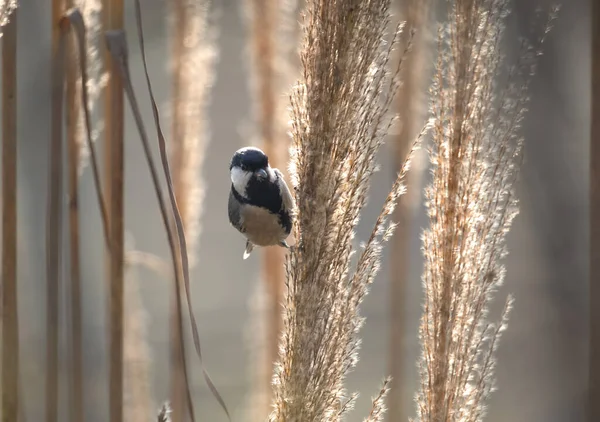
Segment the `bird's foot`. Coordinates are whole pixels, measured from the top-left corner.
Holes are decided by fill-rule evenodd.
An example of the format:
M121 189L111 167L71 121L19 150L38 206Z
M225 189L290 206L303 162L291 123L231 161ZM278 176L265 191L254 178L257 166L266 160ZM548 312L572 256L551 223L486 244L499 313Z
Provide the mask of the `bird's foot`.
M246 260L250 255L253 249L254 245L249 241L246 242L246 247L243 255L243 259Z

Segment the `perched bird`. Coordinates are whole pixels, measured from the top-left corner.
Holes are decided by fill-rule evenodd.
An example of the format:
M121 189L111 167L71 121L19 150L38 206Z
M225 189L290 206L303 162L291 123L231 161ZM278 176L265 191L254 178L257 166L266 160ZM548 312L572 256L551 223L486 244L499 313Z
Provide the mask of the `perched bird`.
M293 221L294 200L281 172L277 169L270 167L266 154L258 148L252 147L244 147L235 152L230 163L231 188L228 203L228 213L230 223L247 238L243 259L247 259L254 246L265 246L278 245L289 249L286 239L291 232Z

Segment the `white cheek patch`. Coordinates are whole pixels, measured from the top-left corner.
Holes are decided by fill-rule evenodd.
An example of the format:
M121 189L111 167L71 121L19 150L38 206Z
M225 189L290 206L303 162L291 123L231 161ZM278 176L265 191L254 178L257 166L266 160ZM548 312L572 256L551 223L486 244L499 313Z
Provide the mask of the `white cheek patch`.
M268 179L270 182L274 182L275 181L277 176L276 175L273 169L269 166L266 168L267 176L268 174Z
M238 167L231 168L231 180L235 189L240 195L245 196L246 187L250 179L252 174L249 172L245 171Z

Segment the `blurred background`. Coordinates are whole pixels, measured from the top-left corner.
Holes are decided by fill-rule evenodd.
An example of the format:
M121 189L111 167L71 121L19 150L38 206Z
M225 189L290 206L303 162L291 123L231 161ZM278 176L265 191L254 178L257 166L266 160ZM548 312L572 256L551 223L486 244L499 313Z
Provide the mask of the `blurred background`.
M521 210L508 237L507 277L490 317L496 318L508 292L517 300L498 351L497 388L489 404L488 422L582 422L587 388L588 326L588 193L588 162L590 114L590 6L587 0L565 0L555 27L547 40L531 90L530 111L524 123L525 160L518 187ZM213 0L207 21L214 34L214 61L202 126L206 144L195 176L204 192L201 198L200 234L192 274L192 295L207 368L237 421L265 420L260 405L261 367L269 350L267 331L269 295L276 291L261 270L279 259L276 254L267 259L263 250L242 261L244 239L228 223L226 207L230 183L227 164L236 149L249 144L261 146L260 74L253 56L253 21L257 15L251 0ZM26 421L43 421L45 357L45 233L50 113L50 2L43 0L20 1L18 20L18 266L22 396ZM347 380L348 391L361 393L348 421L360 421L369 411L370 401L394 363L394 385L401 385L389 395L393 410L386 420L404 422L415 415L413 398L418 386L416 364L420 351L417 335L422 299L420 235L427 222L422 203L422 189L428 181L427 158L421 153L412 171L402 234L406 239L405 247L396 243L385 249L382 268L361 310L367 321L361 331L362 345L358 365ZM108 420L107 308L102 231L89 165L83 170L81 182L81 250L82 254L85 412L86 422ZM162 274L143 265L135 265L128 274L132 280L126 301L137 335L126 358L148 371L138 380L147 386L150 414L169 396L169 324L171 284ZM128 105L126 109L126 230L129 247L162 257L168 265L170 255L151 180ZM143 1L143 14L149 70L164 126L169 129L172 119L172 83L170 2L156 0ZM369 202L355 238L365 240L394 179L399 136L392 134L380 154L381 171L374 176ZM296 15L303 4L287 3L287 37L275 37L280 44L276 54L287 55L287 66L277 67L278 81L271 90L278 111L287 104L286 92L293 81L297 41ZM155 141L152 119L137 41L132 1L125 1L125 27L129 33L131 74L153 145ZM514 0L514 14L509 18L505 46L509 61L516 57L519 36L528 36L536 9L548 10L550 0ZM226 420L202 379L201 371L189 341L188 352L197 420ZM68 355L65 330L61 328L60 365L60 420L66 420ZM426 105L427 78L423 78L423 94L415 96L415 131ZM425 25L423 43L435 33L432 18ZM420 63L428 70L432 57L424 46ZM61 295L61 327L66 327L65 295ZM392 265L394 252L403 253L402 268ZM398 17L404 6L402 0L395 0ZM432 1L432 16L442 1ZM287 149L285 137L277 143Z

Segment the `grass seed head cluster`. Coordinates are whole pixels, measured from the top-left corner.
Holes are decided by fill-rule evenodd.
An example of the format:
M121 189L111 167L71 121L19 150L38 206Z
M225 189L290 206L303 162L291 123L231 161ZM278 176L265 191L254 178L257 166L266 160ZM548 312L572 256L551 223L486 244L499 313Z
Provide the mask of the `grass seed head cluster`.
M399 67L390 63L392 52L398 41L402 27L397 27L386 42L391 17L389 0L307 1L303 24L304 36L301 47L301 77L291 96L292 137L293 143L290 171L297 201L297 218L293 233L297 243L287 262L287 290L284 306L284 326L279 360L274 377L274 408L270 421L338 421L352 406L353 399L344 390L344 378L357 362L360 342L357 334L363 320L359 313L359 306L379 268L382 245L394 231L389 217L399 196L404 192L403 179L408 167L408 160L387 198L368 241L358 250L353 247L354 232L367 197L371 177L376 169L376 156L393 121L389 112L392 99L399 86ZM383 410L383 400L376 400L371 420L378 420ZM352 265L353 257L357 252L356 266Z
M432 181L425 193L430 226L424 233L422 247L425 260L423 279L425 291L424 312L420 329L422 357L419 363L421 384L417 399L417 420L422 422L479 421L484 417L486 400L494 387L495 352L501 333L506 328L512 297L508 298L499 322L491 324L487 317L489 303L505 277L506 236L518 211L515 193L515 181L520 164L523 140L518 131L526 111L528 83L534 72L540 45L557 11L553 10L537 46L523 41L519 63L507 69L500 47L509 10L509 0L458 0L448 2L450 9L448 23L441 27L438 37L438 56L431 92L431 117L434 123L430 154Z

